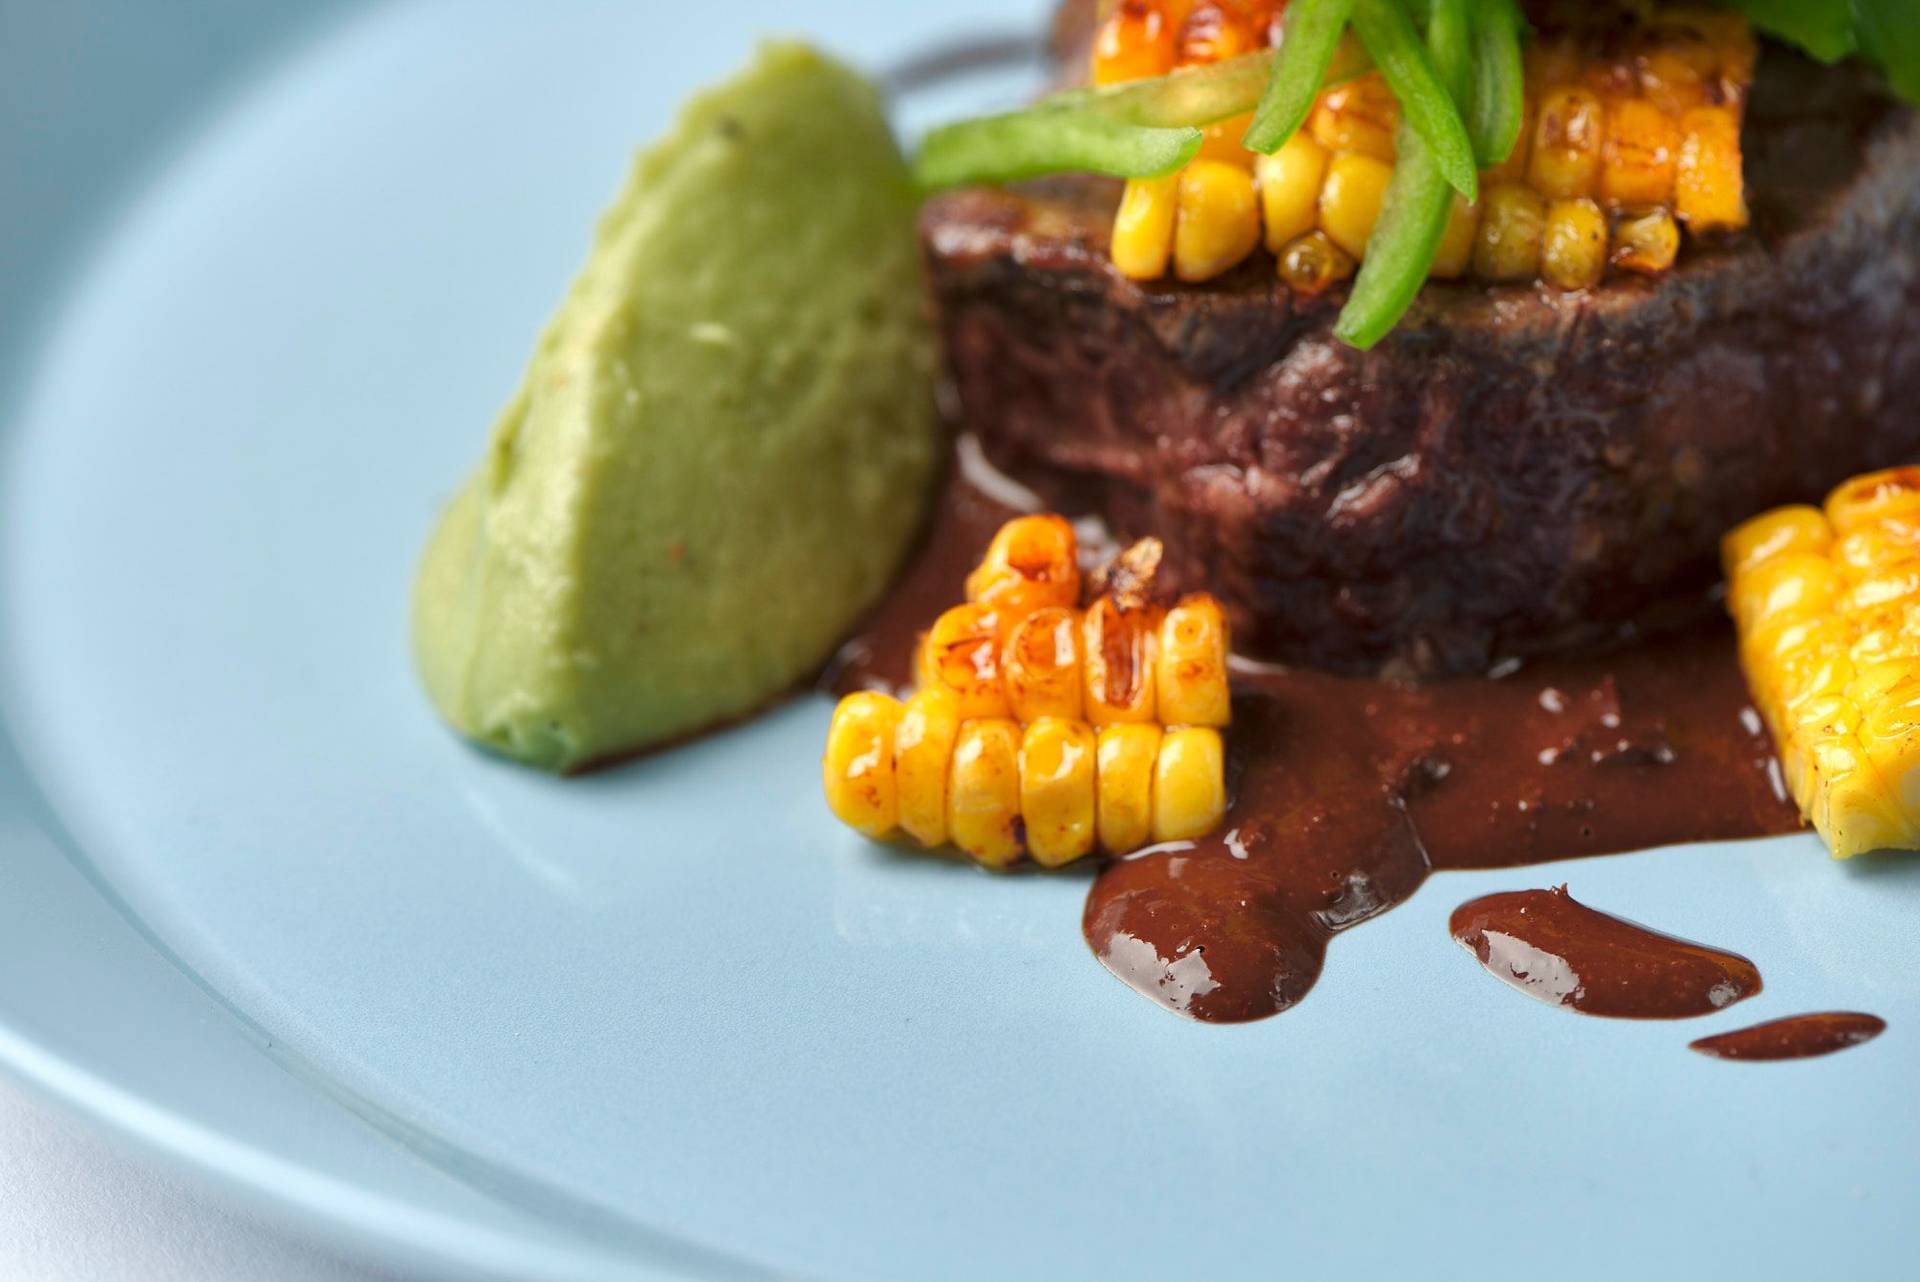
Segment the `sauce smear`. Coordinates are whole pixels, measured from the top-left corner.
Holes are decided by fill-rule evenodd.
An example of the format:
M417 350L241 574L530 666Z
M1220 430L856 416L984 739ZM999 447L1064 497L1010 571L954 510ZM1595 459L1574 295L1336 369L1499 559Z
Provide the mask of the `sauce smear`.
M1311 990L1332 936L1404 902L1434 869L1503 867L1699 840L1755 837L1798 830L1798 816L1779 788L1768 736L1748 702L1728 625L1716 617L1697 627L1605 655L1553 659L1502 677L1452 680L1418 687L1274 668L1238 672L1228 767L1234 801L1219 833L1105 864L1089 891L1082 928L1095 957L1144 995L1189 1018L1225 1022L1254 1020L1286 1010ZM963 580L1001 522L1016 512L995 478L970 478L964 467L948 487L924 554L845 649L827 677L834 691L905 688L916 638L942 609L961 601Z
M1663 934L1582 905L1561 888L1496 894L1471 901L1453 912L1450 933L1495 977L1535 999L1591 1015L1620 1018L1684 1018L1708 1014L1761 991L1761 977L1753 963L1739 955Z
M1870 1041L1886 1029L1885 1021L1873 1015L1854 1012L1822 1012L1789 1017L1695 1040L1689 1048L1716 1058L1732 1060L1773 1061L1823 1056Z

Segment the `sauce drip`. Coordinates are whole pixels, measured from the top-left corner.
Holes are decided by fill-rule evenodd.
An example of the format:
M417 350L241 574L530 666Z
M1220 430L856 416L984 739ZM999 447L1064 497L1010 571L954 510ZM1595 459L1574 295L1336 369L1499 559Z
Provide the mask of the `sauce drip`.
M1753 963L1739 955L1666 935L1582 905L1561 888L1496 894L1471 901L1455 911L1450 922L1451 933L1492 975L1536 1000L1592 1015L1621 1018L1683 1018L1708 1014L1760 992L1761 978Z
M1228 766L1234 801L1219 833L1106 863L1089 889L1082 930L1095 955L1117 976L1172 1011L1200 1020L1232 1022L1270 1017L1299 1001L1316 981L1331 937L1406 900L1434 869L1503 867L1699 840L1755 837L1798 830L1797 815L1780 790L1765 729L1748 704L1729 626L1719 620L1607 655L1554 659L1501 677L1452 680L1419 687L1277 669L1238 670ZM916 635L962 597L963 578L1021 497L1004 478L969 474L963 441L960 474L947 486L924 552L834 663L825 680L834 691L907 688Z
M1695 1040L1689 1048L1716 1058L1732 1060L1772 1061L1823 1056L1870 1041L1886 1029L1885 1021L1873 1015L1853 1012L1821 1012L1784 1018Z

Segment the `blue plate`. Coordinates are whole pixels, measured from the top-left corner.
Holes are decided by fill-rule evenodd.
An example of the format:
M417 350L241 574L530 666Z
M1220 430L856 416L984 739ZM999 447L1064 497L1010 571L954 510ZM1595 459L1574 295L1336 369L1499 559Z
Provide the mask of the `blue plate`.
M1912 1103L1920 1018L1920 861L1831 866L1809 838L1688 848L1518 872L1438 876L1409 904L1337 941L1319 990L1287 1016L1234 1029L1187 1024L1132 994L1089 959L1078 931L1084 876L1002 878L885 853L835 828L816 796L825 701L802 697L746 727L614 772L557 782L473 754L436 725L409 672L404 608L417 552L438 506L474 455L628 160L686 90L740 62L755 33L798 26L862 64L879 67L965 27L1039 21L1029 0L949 7L478 3L332 7L120 0L14 11L0 52L4 405L0 505L0 1063L133 1136L399 1265L518 1277L911 1279L1340 1276L1710 1274L1910 1277L1920 1252L1920 1112ZM1487 979L1446 937L1447 911L1473 893L1566 880L1590 903L1749 953L1767 976L1760 999L1690 1025L1596 1022L1533 1005ZM1819 1007L1870 1009L1891 1022L1880 1041L1825 1061L1758 1067L1711 1062L1684 1049L1700 1033ZM993 81L968 89L978 103L1018 88Z

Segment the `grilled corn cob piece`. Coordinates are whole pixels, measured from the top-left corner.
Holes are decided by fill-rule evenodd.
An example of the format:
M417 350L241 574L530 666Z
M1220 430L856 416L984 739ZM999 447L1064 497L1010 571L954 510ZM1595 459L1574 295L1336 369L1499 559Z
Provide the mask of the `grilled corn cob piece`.
M1563 5L1553 20L1567 28L1530 46L1525 62L1526 110L1513 154L1482 175L1482 188L1524 187L1534 199L1523 203L1510 194L1498 218L1460 202L1430 274L1436 279L1471 273L1497 281L1543 280L1564 289L1592 284L1591 219L1582 211L1578 263L1535 248L1547 215L1531 216L1553 202L1592 200L1616 220L1599 266L1652 275L1672 268L1683 237L1737 229L1747 224L1739 133L1758 48L1744 17L1708 7L1633 4L1586 11ZM1274 156L1254 156L1239 145L1243 120L1209 125L1200 154L1181 176L1128 183L1112 230L1111 255L1117 271L1132 279L1210 280L1237 265L1263 241L1289 288L1314 294L1351 274L1350 260L1363 258L1395 158L1401 104L1377 70L1325 89L1296 137ZM1092 79L1103 85L1219 60L1272 43L1282 5L1270 0L1118 0L1109 7L1094 46ZM1317 228L1339 248L1347 263L1303 239ZM1213 168L1251 172L1256 199L1250 214L1246 182Z
M1799 505L1769 512L1734 529L1723 542L1722 554L1729 582L1728 605L1741 633L1741 657L1756 703L1773 733L1788 791L1838 859L1880 848L1920 849L1920 468L1900 468L1855 478L1834 491L1823 510Z
M1073 861L1096 847L1122 855L1154 839L1194 838L1216 826L1225 806L1224 759L1218 728L1230 721L1228 620L1218 601L1201 592L1162 610L1145 600L1159 548L1144 542L1105 573L1102 594L1084 613L1073 606L1081 587L1073 528L1059 517L1022 517L1003 526L965 585L971 601L942 613L920 645L918 690L903 706L885 695L860 692L842 699L830 726L822 773L830 809L844 822L875 839L902 833L927 848L951 843L985 865L1001 868L1025 855L1050 868Z

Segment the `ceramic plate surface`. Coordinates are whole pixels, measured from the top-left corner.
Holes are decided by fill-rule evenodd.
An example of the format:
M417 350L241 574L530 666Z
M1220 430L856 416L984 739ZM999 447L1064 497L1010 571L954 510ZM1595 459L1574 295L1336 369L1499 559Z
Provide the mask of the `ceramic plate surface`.
M1412 902L1336 941L1320 988L1285 1017L1232 1029L1185 1023L1134 995L1091 960L1078 932L1084 876L1002 878L888 854L835 828L816 795L826 701L804 697L745 727L623 769L557 782L474 754L439 728L413 682L405 640L408 582L433 515L471 461L637 145L689 89L742 61L756 33L800 29L863 66L880 67L963 31L1038 25L1037 3L993 0L970 6L486 2L324 6L122 1L11 7L0 21L0 412L0 1063L153 1146L396 1264L516 1277L919 1279L1203 1277L1617 1276L1659 1260L1670 1275L1910 1277L1919 1252L1920 861L1831 866L1809 838L1691 847L1514 872L1436 876ZM1598 1022L1542 1008L1491 982L1446 936L1448 910L1477 892L1568 882L1592 904L1749 954L1767 977L1761 998L1687 1025ZM1684 1049L1698 1034L1826 1007L1874 1011L1891 1025L1877 1043L1827 1060L1765 1067L1711 1062ZM918 119L1016 94L1017 76L912 104Z

